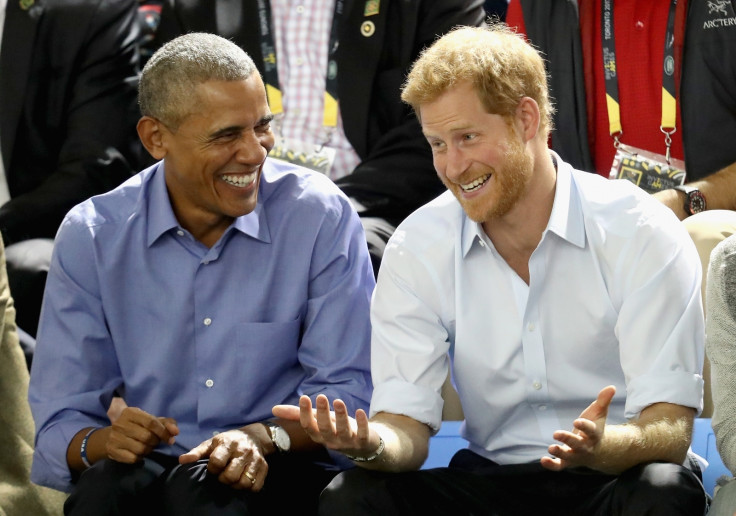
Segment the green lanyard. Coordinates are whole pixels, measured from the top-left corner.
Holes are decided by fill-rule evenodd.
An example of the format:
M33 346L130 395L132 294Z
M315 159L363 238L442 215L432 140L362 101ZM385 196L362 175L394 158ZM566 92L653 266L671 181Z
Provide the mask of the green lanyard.
M283 113L282 95L278 75L276 51L272 28L272 17L270 0L258 0L259 23L261 34L261 48L264 64L264 76L270 109L275 116ZM344 0L336 0L329 41L328 62L324 100L323 123L325 127L332 128L337 127L338 100L337 83L337 64L335 59L338 46L338 28L339 18L343 12Z
M606 95L606 101L609 123L609 132L614 140L614 145L618 147L620 137L623 133L620 117L619 95L616 65L614 32L613 25L613 0L602 0L601 16L602 20L602 48ZM675 15L677 0L671 0L670 5L665 39L662 81L662 109L660 130L665 134L666 154L668 164L670 160L671 135L676 131L676 116L674 38Z

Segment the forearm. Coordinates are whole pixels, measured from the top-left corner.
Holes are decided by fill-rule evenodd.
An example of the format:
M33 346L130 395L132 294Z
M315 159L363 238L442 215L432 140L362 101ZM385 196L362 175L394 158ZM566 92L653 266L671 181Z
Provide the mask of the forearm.
M370 422L372 429L376 431L384 441L384 449L376 459L366 462L356 462L357 465L366 469L397 472L404 471L418 470L427 458L430 434L430 430L428 426L407 416L385 413L380 413L373 417Z
M736 161L719 171L704 178L687 184L697 188L705 195L707 203L707 210L722 209L732 210L736 209Z
M691 441L694 409L666 404L655 404L644 411L663 405L670 407L677 407L674 417L661 417L654 418L644 417L644 412L638 421L617 425L606 425L603 439L596 452L596 463L591 465L592 468L607 473L618 474L638 464L659 461L683 464Z

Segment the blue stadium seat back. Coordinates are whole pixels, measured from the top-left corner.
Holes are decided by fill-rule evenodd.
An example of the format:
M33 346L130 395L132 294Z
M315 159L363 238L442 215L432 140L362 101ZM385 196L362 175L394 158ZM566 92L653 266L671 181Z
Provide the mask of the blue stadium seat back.
M715 435L712 429L710 418L696 418L694 422L693 437L691 447L694 452L704 458L708 461L708 466L703 473L703 483L707 492L712 496L717 481L722 475L731 476L731 472L726 467L723 463L717 450Z
M460 427L463 421L443 421L440 429L438 433L430 439L428 457L422 468L423 469L442 467L446 467L454 454L459 450L467 447L468 442L460 436Z

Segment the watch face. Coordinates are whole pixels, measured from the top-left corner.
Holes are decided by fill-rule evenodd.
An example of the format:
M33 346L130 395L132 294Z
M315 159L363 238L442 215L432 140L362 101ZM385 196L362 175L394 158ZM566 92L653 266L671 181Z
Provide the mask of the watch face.
M699 191L696 190L689 193L688 196L687 210L690 214L694 214L699 213L705 211L706 203L705 196Z
M269 427L272 440L277 449L282 453L290 451L290 444L291 446L290 438L287 432L279 425L274 424L270 424Z

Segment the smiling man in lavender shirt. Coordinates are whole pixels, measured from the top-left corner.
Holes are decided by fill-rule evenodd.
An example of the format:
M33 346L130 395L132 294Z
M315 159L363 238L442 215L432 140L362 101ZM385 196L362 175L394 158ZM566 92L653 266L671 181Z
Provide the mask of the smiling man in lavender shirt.
M342 468L323 447L312 442L297 423L272 419L271 406L322 393L347 400L352 410L366 408L372 389L369 371L369 300L375 282L361 224L347 197L323 175L265 159L274 141L264 85L251 59L235 44L212 34L190 34L171 41L154 55L143 70L139 94L142 115L137 128L142 142L158 163L111 192L79 204L65 218L58 235L47 286L29 396L37 429L32 478L38 483L73 492L65 508L69 514L128 514L157 512L183 514L264 514L293 505L303 514L315 510L319 491ZM112 425L106 418L106 411L115 392L128 404Z

